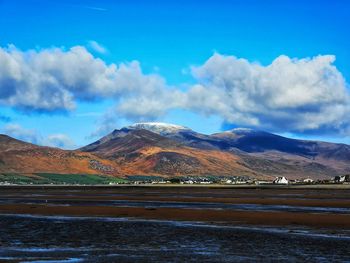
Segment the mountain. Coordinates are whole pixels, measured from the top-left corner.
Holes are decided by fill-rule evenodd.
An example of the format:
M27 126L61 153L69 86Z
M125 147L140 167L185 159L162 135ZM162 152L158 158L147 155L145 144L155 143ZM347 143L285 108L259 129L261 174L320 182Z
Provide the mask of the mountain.
M321 142L292 139L284 137L270 133L262 131L258 131L249 129L243 129L239 128L228 131L214 134L210 137L216 138L228 144L232 147L234 147L246 152L250 153L254 153L272 151L277 151L290 154L302 156L310 158L314 158L319 155L325 155L328 148L325 143ZM328 143L328 145L335 149L346 145ZM350 158L350 154L348 157Z
M187 146L201 149L216 150L221 150L230 148L230 144L214 137L196 132L187 127L169 124L163 123L155 123L152 122L148 123L137 123L133 125L126 127L126 129L144 129L158 134L182 143Z
M257 174L272 175L286 175L292 178L308 177L319 178L332 177L337 174L349 173L350 169L349 161L350 155L350 146L343 144L321 142L292 139L262 131L242 128L237 128L229 131L208 135L198 133L186 127L176 125L161 123L138 123L115 131L98 141L80 150L96 151L92 148L104 142L107 142L113 139L122 137L128 134L132 131L142 130L146 130L155 134L171 140L185 147L198 149L209 153L214 152L219 152L230 153L240 160L239 163L253 171ZM163 147L164 152L167 147Z
M229 131L207 135L195 132L187 127L163 123L139 123L126 127L120 130L127 132L130 130L144 129L156 133L165 137L179 142L187 146L202 149L211 149L247 153L261 153L275 151L282 153L294 155L312 159L320 158L331 159L339 161L350 161L350 145L323 142L292 139L267 132L244 128L236 128Z
M56 173L79 174L97 174L117 176L138 175L181 176L244 176L248 177L270 179L276 176L285 176L290 179L310 177L316 179L329 178L350 172L350 145L292 139L262 131L240 128L209 135L198 133L186 127L177 125L161 123L138 123L114 131L100 139L86 146L74 151L67 151L56 148L39 146L14 139L5 135L0 135L0 173Z
M17 140L5 135L0 135L0 173L22 173L26 174L43 173L82 174L80 173L91 174L104 174L108 175L121 176L118 166L112 162L98 157L92 154L78 151L68 151L50 147L43 147Z
M257 154L264 153L279 152L285 154L312 159L326 159L344 162L350 161L350 146L345 144L331 143L316 141L312 141L293 139L262 131L244 128L238 128L223 132L210 135L198 133L186 127L177 125L162 123L138 123L123 128L119 130L115 130L107 136L96 142L97 144L115 137L121 137L133 130L147 130L190 147L201 149L221 150L237 153ZM84 147L83 149L88 149Z
M278 161L285 164L303 166L307 169L315 168L319 174L325 172L328 173L348 173L350 170L350 146L345 144L331 143L316 141L312 141L293 139L261 131L241 129L233 129L233 130L215 134L211 136L219 139L233 147L234 147L252 156L260 157L264 159Z
M79 150L93 153L98 156L113 161L123 167L123 173L130 175L166 175L170 176L177 175L210 175L251 176L270 177L261 173L257 173L244 165L243 160L231 153L213 150L207 150L192 148L185 145L177 141L158 134L166 132L162 124L162 129L155 128L158 133L153 132L149 130L133 126L114 131L105 137Z

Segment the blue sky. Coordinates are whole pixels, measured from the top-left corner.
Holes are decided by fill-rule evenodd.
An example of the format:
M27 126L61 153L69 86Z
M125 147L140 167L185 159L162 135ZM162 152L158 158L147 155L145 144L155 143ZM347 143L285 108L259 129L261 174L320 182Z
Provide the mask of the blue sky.
M122 89L100 95L90 90L82 92L90 94L88 99L67 88L69 94L73 93L74 109L65 105L54 110L34 106L15 98L0 98L0 128L3 132L25 139L35 140L39 143L51 145L50 136L59 134L65 136L66 147L80 146L90 142L112 129L140 120L156 120L184 125L204 133L213 133L227 127L243 126L264 129L294 137L329 140L350 143L348 123L344 121L347 111L347 100L341 100L348 95L348 81L350 77L350 30L348 25L350 7L349 1L256 1L252 0L214 1L52 1L30 0L26 1L0 0L0 47L13 56L7 45L12 44L26 58L29 49L38 53L55 47L67 53L72 47L81 46L95 58L101 59L106 66L137 61L144 77L155 75L164 81L166 93L180 92L179 97L190 102L175 103L171 106L158 106L175 100L168 94L157 97L159 84L144 93L142 87L131 93ZM241 69L255 71L254 64L266 67L281 55L299 59L311 58L310 67L305 68L301 63L292 62L294 70L306 71L311 70L323 75L325 96L315 91L312 97L319 96L319 101L305 100L304 104L286 101L293 109L278 106L273 102L282 100L282 96L266 98L267 94L274 94L295 87L287 84L283 89L268 89L260 99L255 96L247 101L253 105L263 105L261 112L242 109L237 100L224 102L219 111L214 104L241 93L245 86L236 88L230 78L231 73L221 74L228 67L235 67L235 72ZM142 109L131 113L130 102L143 107L143 103L149 97L156 107L143 114ZM279 75L275 72L266 74L262 68L259 77L253 77L253 83L263 83L259 88L263 89L266 82L260 78ZM9 89L15 89L5 76L2 83L0 74L0 90L7 94ZM334 55L337 60L327 59L313 63L312 58L319 55ZM226 97L219 84L227 81L231 83ZM193 97L197 93L206 98L192 105ZM249 66L238 62L229 56L249 60ZM339 106L337 111L327 114L332 104ZM284 117L287 113L298 117L299 121ZM195 76L191 67L199 68L199 77ZM222 93L223 97L210 101L214 95ZM268 109L277 113L269 120ZM333 115L328 120L319 120L323 115ZM0 73L5 67L5 62L0 60ZM308 126L310 116L318 121ZM220 75L222 81L212 80L214 75ZM342 75L346 84L341 84L338 73ZM194 85L201 85L202 89L195 89L190 93ZM290 83L301 83L304 81L292 79ZM17 92L22 92L26 84L21 85ZM209 61L215 53L219 54L217 58ZM331 79L325 72L331 71ZM235 76L241 80L245 75ZM333 82L337 91L332 91ZM117 106L124 101L123 107ZM310 83L314 83L314 74Z

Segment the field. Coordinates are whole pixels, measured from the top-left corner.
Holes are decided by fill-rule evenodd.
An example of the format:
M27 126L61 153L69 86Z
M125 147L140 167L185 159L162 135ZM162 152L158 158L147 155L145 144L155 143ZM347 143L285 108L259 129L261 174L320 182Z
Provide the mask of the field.
M111 187L77 186L1 186L0 193L0 262L20 262L29 258L35 262L41 260L60 262L157 262L179 261L194 262L269 261L277 260L321 262L319 261L350 261L347 244L350 240L350 194L349 185L331 189L327 188L245 187L175 187L115 186Z
M93 185L102 184L117 183L121 183L126 182L126 180L110 176L99 175L89 174L66 174L44 173L38 173L27 175L15 173L4 173L0 175L0 182L6 182L12 184L18 184L22 185L33 184L70 184Z

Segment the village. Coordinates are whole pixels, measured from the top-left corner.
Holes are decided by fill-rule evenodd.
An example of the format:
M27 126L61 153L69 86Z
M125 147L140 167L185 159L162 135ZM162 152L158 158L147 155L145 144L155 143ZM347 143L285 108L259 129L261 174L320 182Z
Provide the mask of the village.
M62 180L58 182L53 181L51 182L26 181L6 179L3 175L0 179L0 185L107 185L111 186L116 185L204 185L261 185L312 185L350 184L350 174L344 175L336 176L332 179L315 180L310 178L296 179L289 179L285 176L281 176L277 177L273 180L262 180L251 178L244 176L199 176L173 177L169 178L157 176L129 176L121 180L115 180L112 176L109 181L107 180L100 182L95 182L95 183L76 180L71 180L66 182ZM83 174L78 176L84 176Z
M310 178L298 179L289 179L285 176L277 177L272 181L266 180L261 180L253 179L242 177L232 177L216 179L211 177L194 177L178 178L166 180L135 181L134 184L170 184L193 185L206 185L210 184L231 185L298 185L321 184L350 184L350 175L344 175L340 176L336 176L332 179L326 180L314 180Z

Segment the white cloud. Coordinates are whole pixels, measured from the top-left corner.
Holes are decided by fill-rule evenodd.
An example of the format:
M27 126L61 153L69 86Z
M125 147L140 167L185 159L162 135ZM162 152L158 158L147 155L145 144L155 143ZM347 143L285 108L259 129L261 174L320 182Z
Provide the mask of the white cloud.
M104 46L95 41L92 40L88 42L90 48L91 48L95 51L101 54L105 54L109 51Z
M92 138L106 135L116 128L118 123L122 118L136 122L145 121L151 121L158 120L165 116L169 110L177 108L182 108L186 100L186 94L174 88L160 86L159 88L153 89L147 89L148 92L139 93L119 101L120 102L110 109L102 116L98 122L97 127L87 138Z
M215 54L201 66L192 68L193 73L199 84L195 85L188 93L187 107L202 113L219 115L227 122L240 125L253 126L278 131L340 130L349 125L347 116L350 112L349 102L350 100L345 81L342 75L333 64L335 57L330 55L301 59L292 59L286 56L278 56L269 66L264 66L231 56Z
M107 65L103 60L96 58L82 46L76 46L66 50L59 48L44 49L39 51L32 50L24 52L10 45L8 48L0 48L0 63L1 67L0 76L0 104L14 107L23 111L49 112L64 111L71 111L76 108L76 100L85 100L85 101L111 98L117 101L124 98L129 98L132 96L146 96L157 93L157 90L163 90L165 85L165 80L156 74L143 75L139 62L133 61L129 63L113 64Z
M115 108L115 112L128 119L139 122L140 121L147 121L154 120L158 119L162 117L171 109L177 108L181 108L186 100L186 94L176 89L172 88L164 88L162 89L156 89L150 92L131 97L121 101Z
M82 46L75 46L67 50L62 48L22 51L13 46L0 49L0 105L9 106L25 112L38 112L53 113L62 111L69 112L74 110L78 101L92 101L109 99L115 101L115 106L102 117L96 133L102 133L114 126L118 119L126 119L136 121L156 120L165 116L169 110L179 108L207 115L220 116L224 122L244 126L250 126L274 131L293 132L349 132L350 99L344 78L334 65L335 56L330 55L299 59L292 59L286 56L279 56L268 66L231 56L215 54L202 65L191 69L197 83L185 91L180 87L172 87L166 84L165 79L158 74L144 74L138 61L116 64L108 64L101 59L95 57ZM94 41L95 47L101 47Z
M76 146L73 140L68 136L64 134L51 134L53 135L49 135L42 143L42 144L47 146L56 147L64 149L72 149L76 148Z

